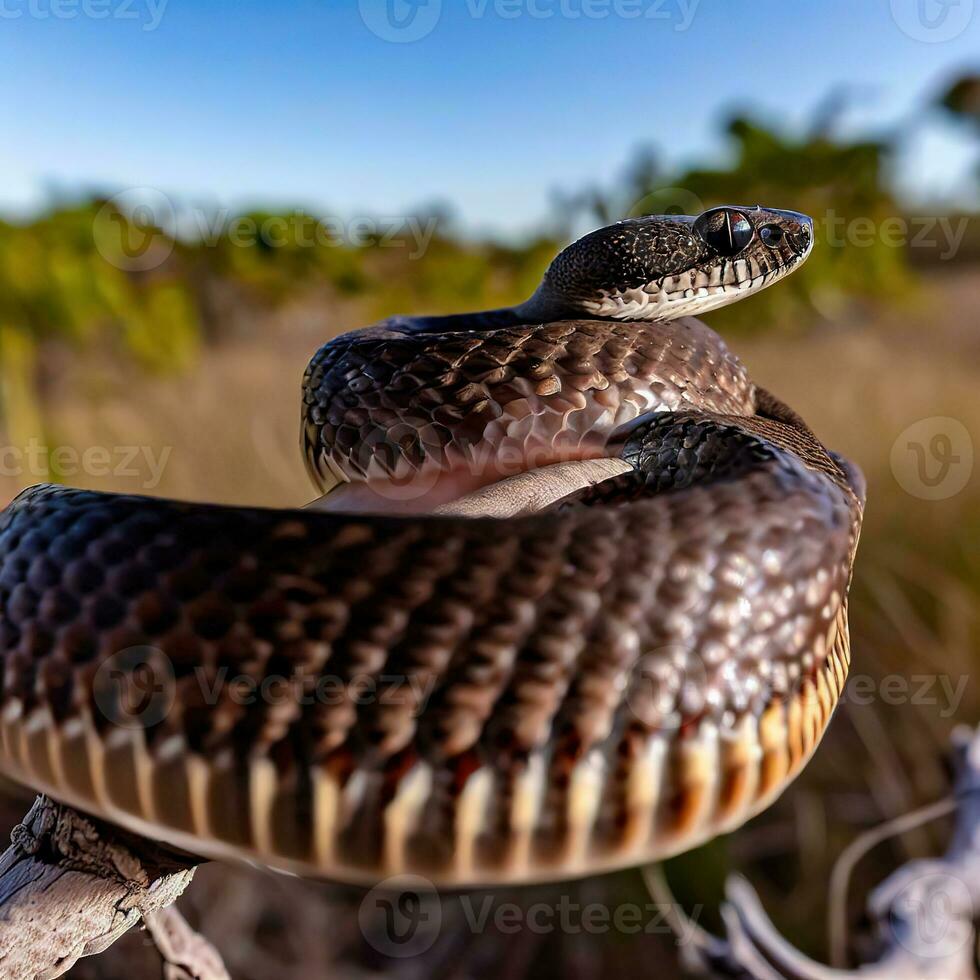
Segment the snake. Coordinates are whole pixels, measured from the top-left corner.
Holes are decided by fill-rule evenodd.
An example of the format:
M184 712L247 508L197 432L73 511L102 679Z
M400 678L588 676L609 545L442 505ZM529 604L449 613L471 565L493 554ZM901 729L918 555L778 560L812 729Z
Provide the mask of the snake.
M634 217L592 232L558 252L529 301L480 313L392 318L329 340L312 358L302 383L300 445L320 496L315 506L280 509L195 503L45 485L23 491L0 516L0 774L97 818L201 858L250 862L296 874L364 884L410 873L447 887L571 878L666 858L735 829L776 800L813 754L841 697L850 659L846 602L866 495L858 467L824 447L800 416L751 377L720 336L695 316L759 292L797 269L813 249L813 221L794 211L726 205L699 214Z

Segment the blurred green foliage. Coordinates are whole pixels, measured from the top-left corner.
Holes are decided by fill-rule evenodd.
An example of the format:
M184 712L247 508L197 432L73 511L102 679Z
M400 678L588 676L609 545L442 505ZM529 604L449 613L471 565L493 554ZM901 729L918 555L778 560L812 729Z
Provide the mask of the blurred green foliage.
M971 73L960 77L947 88L939 100L939 105L956 118L980 129L980 74Z
M198 312L189 285L179 276L164 271L152 276L134 276L108 260L99 249L95 232L100 209L98 201L55 209L26 225L0 224L0 403L4 425L11 442L17 446L44 435L42 402L44 359L37 354L44 344L106 345L129 354L147 369L178 369L191 365L201 336Z
M893 146L886 140L844 139L834 135L844 102L830 100L802 134L789 135L744 114L732 118L724 127L732 150L723 164L677 171L662 169L653 150L640 151L615 186L556 196L557 229L518 244L468 240L454 232L452 222L442 213L410 215L386 232L368 222L353 241L343 225L302 212L196 213L190 227L160 228L157 218L108 198L57 206L27 224L0 223L0 407L10 429L37 426L44 359L35 355L47 343L75 344L118 352L150 370L180 370L193 363L200 345L242 332L242 324L268 323L253 315L289 304L356 300L358 323L393 313L447 312L507 305L530 296L552 256L572 231L637 214L697 211L720 203L763 204L803 211L815 219L817 246L803 270L750 304L737 304L713 314L712 323L723 330L800 329L871 303L902 303L913 288L907 220L887 181ZM961 77L936 102L937 114L975 121L977 77ZM916 267L930 261L917 253Z
M120 265L107 260L95 237L101 202L95 202L53 210L28 225L0 224L0 324L22 332L36 342L64 340L87 344L112 340L150 368L184 367L192 361L199 336L199 322L189 286L174 270L161 269L151 276L131 275Z

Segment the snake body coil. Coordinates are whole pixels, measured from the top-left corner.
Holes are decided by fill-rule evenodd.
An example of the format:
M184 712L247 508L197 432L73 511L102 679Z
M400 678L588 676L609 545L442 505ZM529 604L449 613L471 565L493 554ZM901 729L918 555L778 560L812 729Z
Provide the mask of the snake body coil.
M23 493L0 518L0 767L6 775L128 828L208 856L244 857L303 873L366 881L408 870L457 884L579 875L676 853L743 822L777 796L814 750L841 693L849 661L845 599L864 503L858 471L823 448L798 417L752 382L716 334L686 315L730 301L780 278L806 257L811 245L809 220L789 212L722 208L694 218L639 219L596 232L559 255L534 299L509 311L417 320L397 319L331 341L312 361L304 383L303 436L306 458L332 512L220 507L44 487ZM467 493L533 467L606 456L623 463L614 477L576 487L541 511L529 504L507 519L427 513Z

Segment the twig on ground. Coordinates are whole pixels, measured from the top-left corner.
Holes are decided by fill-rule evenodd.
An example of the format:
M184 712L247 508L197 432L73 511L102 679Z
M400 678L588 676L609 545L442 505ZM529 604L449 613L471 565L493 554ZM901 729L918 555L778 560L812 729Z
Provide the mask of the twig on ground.
M877 960L850 972L824 966L806 957L779 934L750 885L737 875L728 881L722 913L727 932L724 938L715 937L693 925L677 907L662 877L651 869L645 875L654 899L672 909L672 924L676 934L690 940L682 952L688 965L707 975L764 980L941 980L977 980L978 932L980 917L980 730L958 729L953 735L955 774L954 794L956 822L953 838L944 857L913 861L894 872L869 896L868 915L874 924L880 953ZM934 817L947 813L948 808L940 804L919 813Z
M167 936L173 948L200 949L175 927L171 918L157 919L153 914L171 905L191 882L198 859L176 854L149 840L130 835L41 795L11 834L11 845L0 857L0 976L46 980L62 975L82 957L100 953L142 920L149 919L154 937ZM213 971L183 974L196 980L215 980L228 974ZM182 966L179 956L169 964L175 968ZM182 974L171 972L168 977L179 978ZM212 963L206 956L200 963Z
M143 914L145 925L164 961L164 980L230 980L230 976L225 968L220 955L211 943L191 928L176 907L171 906Z
M828 897L828 943L831 963L840 968L846 965L848 940L847 935L847 896L852 874L859 861L876 846L905 832L955 812L957 808L957 799L947 798L868 830L850 843L840 855L835 863L831 876Z

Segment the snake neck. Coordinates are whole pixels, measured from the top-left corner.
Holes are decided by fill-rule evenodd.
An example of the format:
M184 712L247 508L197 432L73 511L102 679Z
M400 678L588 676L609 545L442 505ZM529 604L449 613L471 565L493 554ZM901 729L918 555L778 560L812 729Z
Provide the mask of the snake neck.
M384 326L408 334L447 334L465 332L476 333L527 325L542 324L574 319L588 315L584 309L577 308L557 295L549 295L548 291L542 288L526 301L513 306L460 314L412 316L397 316L384 321Z
M444 335L442 334L485 332L525 324L529 321L523 317L524 303L517 306L462 314L411 316L396 316L383 321L382 328L404 334L417 335Z

